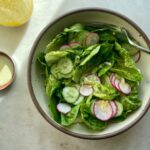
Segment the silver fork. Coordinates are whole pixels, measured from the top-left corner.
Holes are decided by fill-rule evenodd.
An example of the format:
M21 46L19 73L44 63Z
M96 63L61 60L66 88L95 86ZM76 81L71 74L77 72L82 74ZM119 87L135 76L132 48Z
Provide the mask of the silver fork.
M150 54L150 50L139 45L132 41L129 36L126 30L127 29L122 28L122 30L126 36L129 43L130 44L135 47L138 48L138 49L143 51L149 54Z
M124 34L125 34L130 45L131 45L139 49L140 50L141 50L149 54L150 54L150 49L145 48L139 45L132 41L134 40L130 40L132 39L130 38L128 32L127 34L127 30L123 27L121 27L114 25L105 23L95 22L93 23L88 23L89 26L100 27L102 27L102 29L108 28L112 30L116 30L124 32Z

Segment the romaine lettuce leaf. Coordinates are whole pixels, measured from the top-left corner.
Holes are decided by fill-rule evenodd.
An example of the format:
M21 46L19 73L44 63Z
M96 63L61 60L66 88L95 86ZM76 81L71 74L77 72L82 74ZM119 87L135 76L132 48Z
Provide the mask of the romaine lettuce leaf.
M80 109L81 113L81 116L84 123L90 128L94 130L102 130L106 128L107 124L107 122L105 122L101 121L94 117L91 113L91 104L93 103L84 103L86 104L82 104Z
M56 78L52 75L50 74L46 84L46 94L51 97L56 89L60 86L60 81L56 80Z
M94 84L93 86L94 90L93 95L98 98L101 99L107 100L111 100L115 98L117 95L118 97L118 93L112 86L99 84Z
M45 53L44 52L40 52L37 57L38 62L43 66L47 65L46 64L45 57Z
M54 96L56 95L51 95L53 96L49 97L49 108L52 115L52 116L56 122L60 123L61 119L60 121L61 117L60 119L60 114L57 109L58 99L58 98Z
M115 68L111 68L111 71L116 73L122 77L131 81L138 82L142 80L142 76L140 72L135 68L123 67L124 66L119 66Z
M114 67L112 68L111 69L112 72L116 72L119 75L129 80L133 81L138 82L142 80L142 76L138 69L136 67L134 62L130 56L128 52L128 51L121 47L121 45L117 43L115 43L115 50L117 51L119 56L117 58L116 56L116 61Z
M51 52L49 51L59 50L59 49L62 45L67 43L68 41L68 33L77 32L79 32L83 30L84 26L80 24L76 24L74 25L69 28L65 28L64 31L65 32L61 32L63 33L57 35L46 47L45 52L46 53Z
M131 56L134 56L139 50L133 46L128 43L123 43L121 46L128 51ZM135 41L134 41L135 43L137 42Z
M105 74L111 69L114 64L114 55L111 55L109 61L103 63L99 65L98 70L99 68L98 72L98 76L101 76Z
M45 53L47 53L51 51L59 50L59 49L63 44L67 43L68 38L66 33L62 32L64 33L59 34L46 46Z
M83 59L80 64L80 66L83 66L84 65L92 58L99 52L101 46L100 45L96 45L98 46L94 47L90 54Z
M134 61L132 60L127 50L123 48L122 48L120 44L116 42L115 45L115 50L118 52L119 56L116 60L117 60L117 64L121 65L122 66L132 68L136 68Z
M112 50L113 48L113 44L107 43L103 43L102 45L101 43L101 47L99 53L93 58L97 60L94 60L102 63L106 61L109 61L110 58L112 54L113 56L113 51Z
M125 97L122 97L121 102L123 104L124 112L127 114L135 110L141 106L141 100L137 99L139 98L135 99L132 99L131 95L130 97L123 96Z
M49 68L46 63L45 58L45 53L41 52L40 52L37 57L37 61L40 63L41 67L44 67L42 68L44 71L43 75L44 73L46 80L46 83L49 76Z
M101 43L102 42L107 42L105 41L109 42L116 41L116 37L112 34L113 33L107 30L105 31L104 31L100 33L99 32L100 38Z
M78 23L71 26L72 27L66 28L64 30L64 32L79 32L84 30L84 26L82 24Z
M61 124L65 126L68 126L74 123L77 117L79 111L80 105L81 104L74 106L73 106L70 112L66 114L61 114Z

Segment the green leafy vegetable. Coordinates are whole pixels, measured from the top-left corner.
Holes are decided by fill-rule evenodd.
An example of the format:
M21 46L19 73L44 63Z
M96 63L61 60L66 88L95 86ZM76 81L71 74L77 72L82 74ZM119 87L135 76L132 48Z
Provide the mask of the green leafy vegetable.
M56 107L58 102L57 97L56 98L53 94L53 96L49 97L49 107L52 115L55 121L57 121L59 124L61 121L61 117L59 112L58 112Z
M120 66L116 68L112 68L111 71L114 72L123 77L126 79L129 79L127 80L138 82L142 80L142 76L140 72L136 69L135 68L123 67Z
M81 66L84 65L93 57L98 53L100 49L100 45L98 45L95 47L94 48L88 56L84 58L84 59L80 64Z
M115 98L117 95L118 97L118 94L116 90L111 86L108 86L100 84L96 84L92 87L94 88L94 92L93 95L98 98L101 99L107 100L111 100Z
M100 64L98 68L99 68L98 75L99 76L101 76L107 73L112 67L114 63L114 55L111 55L110 58L111 59L107 62L102 63L104 64Z
M81 108L81 116L84 123L90 128L94 130L102 130L106 128L107 124L107 122L104 122L99 120L94 117L93 116L91 113L91 103L86 103L82 105Z
M65 44L67 40L67 37L65 33L61 33L63 34L59 34L46 46L45 53L49 53L47 52L58 50L62 44L63 46L64 42Z
M65 27L64 32L78 32L83 31L84 27L84 26L80 24L76 24L74 26L73 24L70 28L66 28Z
M56 89L59 87L60 83L60 81L56 80L56 79L53 75L49 75L49 77L47 81L46 88L46 94L51 97L53 94L53 93L55 90Z
M46 63L50 66L55 63L61 58L66 56L68 53L67 51L54 51L47 53L45 56Z
M76 118L77 118L78 113L79 111L80 105L77 105L73 107L70 112L65 115L63 114L61 114L61 124L65 126L68 126L74 123Z
M142 74L137 68L132 58L132 57L138 50L132 47L128 42L126 36L122 31L120 27L113 25L100 23L82 24L78 23L64 29L64 31L54 37L52 41L46 46L45 51L40 53L37 57L38 66L40 64L45 78L43 86L45 86L45 90L48 97L50 111L55 121L64 126L70 126L78 122L83 123L92 130L98 130L100 131L106 128L109 122L114 121L122 121L127 118L128 115L138 109L142 105L142 101L139 100L138 91L139 85L142 79ZM60 111L57 110L57 106L60 102L65 103L71 107L71 109L68 113L64 114ZM108 108L102 103L97 103L102 106L99 108L105 111L97 111L93 108L96 101L101 101L101 100L107 103ZM111 109L110 105L114 103L117 104L118 115L111 115ZM94 41L94 45L88 41ZM101 118L97 117L101 115Z
M132 97L123 97L121 101L123 105L124 110L126 113L126 114L131 112L135 110L141 106L141 100L137 99L132 99Z

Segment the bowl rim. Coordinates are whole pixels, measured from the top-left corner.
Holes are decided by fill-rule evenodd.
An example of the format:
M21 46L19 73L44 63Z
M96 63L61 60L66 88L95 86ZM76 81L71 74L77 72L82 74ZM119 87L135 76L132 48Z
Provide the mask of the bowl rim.
M60 125L59 125L49 118L49 117L42 109L35 96L32 85L31 78L31 72L32 60L38 43L41 39L47 30L61 19L62 19L67 16L77 13L89 11L95 12L94 11L98 12L102 12L114 15L126 21L127 22L137 30L144 39L146 43L150 50L150 43L149 39L143 30L134 22L124 15L117 12L113 10L103 8L99 8L95 7L96 8L87 8L74 10L64 14L58 17L46 25L37 37L31 49L31 51L29 55L28 67L27 74L28 87L30 95L35 106L40 113L47 122L60 131L71 136L83 139L87 139L94 140L104 139L108 138L113 137L122 133L134 126L137 122L139 122L146 113L148 110L150 106L150 99L149 97L148 103L142 112L134 121L129 123L128 125L123 128L112 133L108 133L103 135L85 135L78 133L73 132L61 127Z
M0 91L3 91L4 90L13 84L14 81L16 76L15 67L14 61L13 60L9 55L2 51L0 51L0 55L8 59L11 64L12 68L12 76L9 82L5 83L1 89L0 87Z

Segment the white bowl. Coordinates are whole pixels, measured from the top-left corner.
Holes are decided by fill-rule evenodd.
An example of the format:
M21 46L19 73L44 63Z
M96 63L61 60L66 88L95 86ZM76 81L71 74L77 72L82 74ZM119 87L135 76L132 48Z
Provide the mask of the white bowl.
M70 135L77 137L89 139L100 139L114 136L125 131L131 127L141 119L144 115L148 109L150 105L150 73L149 69L150 59L150 55L142 52L142 56L138 66L141 70L143 74L144 78L140 87L139 92L140 98L142 101L142 106L138 110L127 117L127 119L119 123L114 123L109 125L105 130L101 131L93 131L89 129L82 125L78 124L72 126L68 128L62 126L53 120L48 107L48 98L45 93L45 89L43 84L43 80L40 69L37 65L36 61L37 55L40 51L44 50L45 46L59 33L65 28L75 23L96 22L102 22L112 24L119 26L125 27L132 35L142 46L150 49L150 44L148 39L145 33L134 23L126 17L118 13L109 10L99 9L83 9L66 14L49 24L45 27L37 38L32 48L29 60L28 69L28 84L31 96L36 107L44 118L52 125L59 130Z

